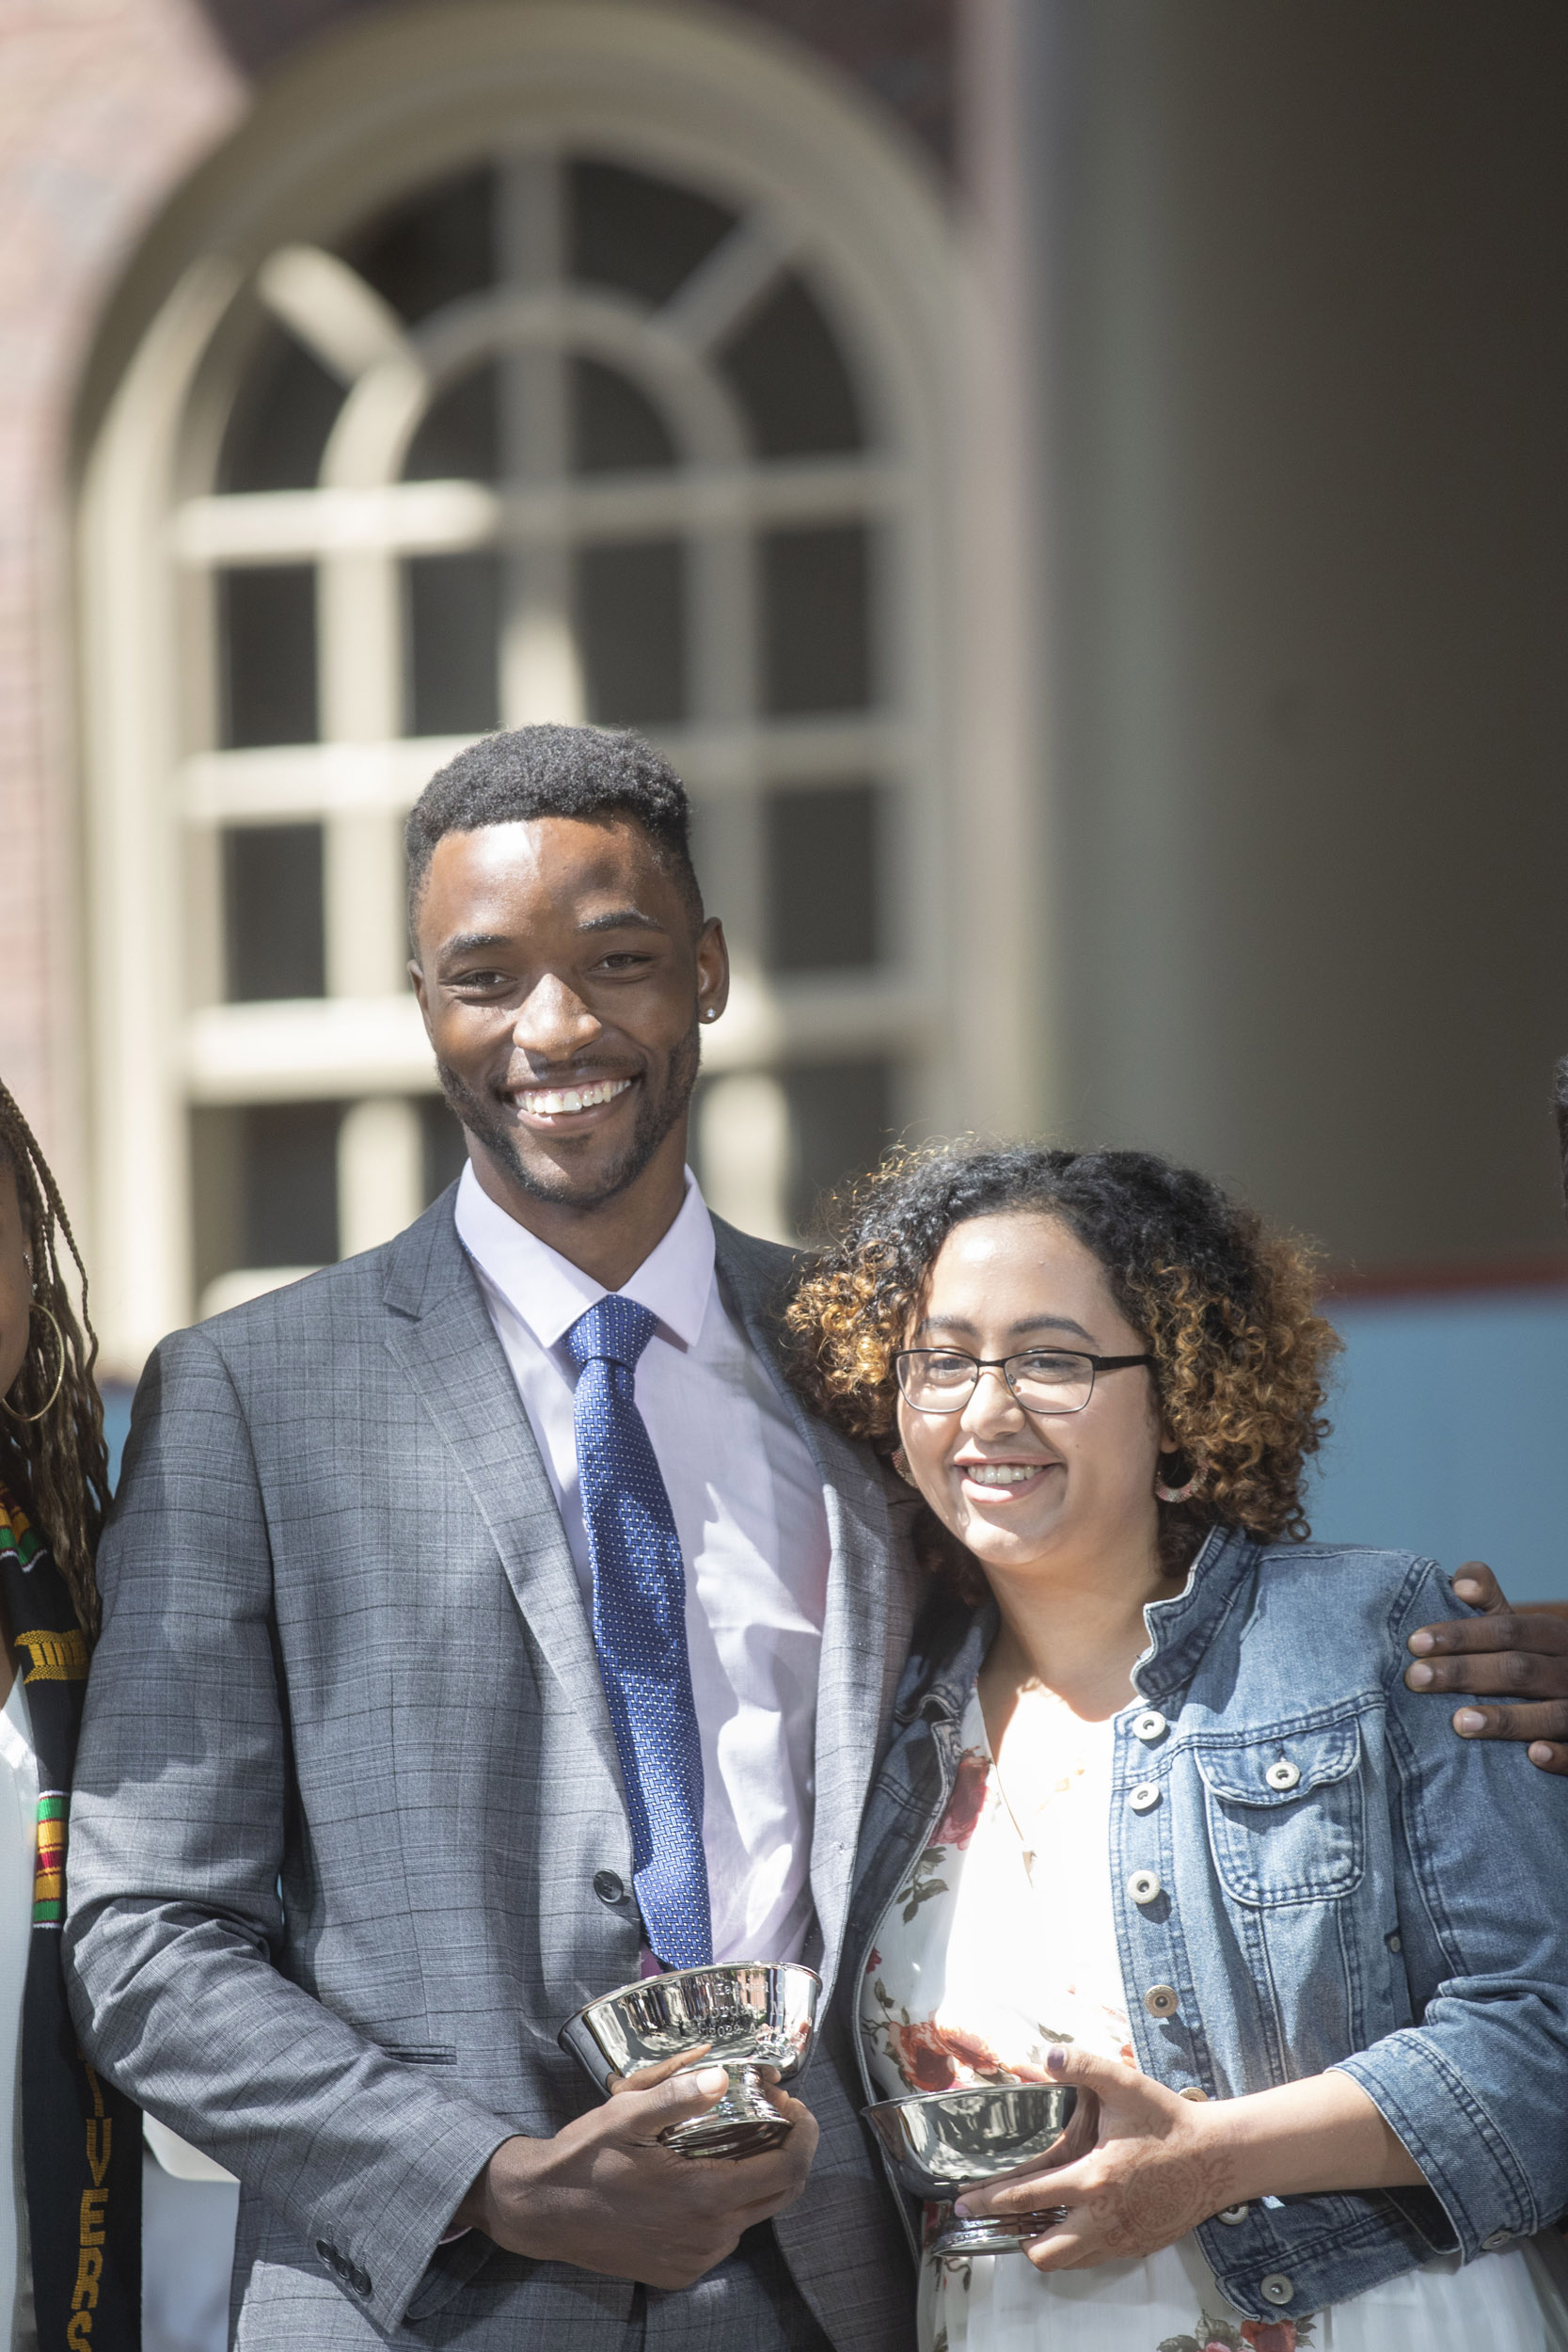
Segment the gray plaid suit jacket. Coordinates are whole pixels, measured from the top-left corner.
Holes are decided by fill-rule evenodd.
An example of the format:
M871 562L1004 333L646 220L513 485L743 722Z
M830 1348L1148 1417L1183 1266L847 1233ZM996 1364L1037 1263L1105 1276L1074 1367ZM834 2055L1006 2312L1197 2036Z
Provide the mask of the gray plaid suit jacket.
M105 1627L93 1666L72 1806L67 1954L83 2046L111 2079L241 2177L235 2329L243 2346L363 2347L384 2341L618 2352L641 2339L754 2352L755 2322L719 2291L660 2297L568 2266L509 2257L477 2233L437 2249L453 2210L492 2151L510 2133L551 2134L596 2096L555 2033L581 2002L638 1975L639 1927L630 1899L601 1900L596 1872L632 1883L631 1851L613 1740L573 1564L544 1466L454 1224L451 1193L391 1244L162 1343L140 1383L119 1500L101 1556ZM821 1470L833 1547L820 1676L812 1877L825 1977L837 1971L857 1828L911 1623L914 1575L887 1486L871 1456L801 1413L799 1425ZM802 2086L823 2133L806 2197L774 2226L804 2303L842 2352L908 2352L913 2281L898 2219L866 2145L843 2027L827 2037ZM720 1283L760 1353L772 1362L771 1311L789 1255L716 1223Z

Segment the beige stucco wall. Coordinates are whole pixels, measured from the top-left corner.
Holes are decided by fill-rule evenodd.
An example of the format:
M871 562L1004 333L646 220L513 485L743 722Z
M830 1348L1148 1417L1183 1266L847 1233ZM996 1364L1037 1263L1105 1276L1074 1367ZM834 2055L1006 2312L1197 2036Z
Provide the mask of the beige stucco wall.
M1074 1134L1154 1142L1210 1165L1361 1266L1531 1259L1565 1248L1547 1096L1552 1060L1568 1048L1568 325L1561 256L1568 246L1568 16L1554 0L1432 7L1425 1L1017 0L1040 42L1024 103L1036 123L1037 253L1053 292L1056 752L1064 804L1052 930L1066 958L1060 1117Z

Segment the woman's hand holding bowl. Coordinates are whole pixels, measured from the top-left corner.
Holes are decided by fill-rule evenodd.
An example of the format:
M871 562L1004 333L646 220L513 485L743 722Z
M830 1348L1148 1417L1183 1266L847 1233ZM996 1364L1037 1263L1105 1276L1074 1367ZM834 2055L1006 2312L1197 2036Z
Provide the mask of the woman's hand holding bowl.
M1041 2270L1087 2266L1105 2261L1145 2255L1172 2243L1233 2200L1234 2160L1216 2140L1212 2119L1222 2111L1192 2103L1119 2061L1075 2050L1053 2050L1047 2060L1053 2079L1080 2087L1080 2106L1068 2131L1045 2162L965 2193L957 2209L961 2216L1031 2212L1046 2201L1067 2207L1066 2218L1023 2249ZM1050 2200L1042 2198L1038 2183L1050 2172Z

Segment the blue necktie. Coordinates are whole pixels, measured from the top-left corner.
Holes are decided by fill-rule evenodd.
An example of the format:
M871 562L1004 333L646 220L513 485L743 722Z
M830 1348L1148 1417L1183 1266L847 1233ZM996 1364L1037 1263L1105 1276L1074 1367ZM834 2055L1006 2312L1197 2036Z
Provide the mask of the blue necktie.
M656 1327L652 1311L619 1294L607 1294L568 1330L564 1343L578 1370L574 1412L579 1486L593 1572L594 1641L622 1770L632 1835L634 1883L649 1945L668 1968L705 1965L712 1961L710 1902L703 1840L704 1774L686 1638L684 1563L669 1498L635 1396L635 1367Z

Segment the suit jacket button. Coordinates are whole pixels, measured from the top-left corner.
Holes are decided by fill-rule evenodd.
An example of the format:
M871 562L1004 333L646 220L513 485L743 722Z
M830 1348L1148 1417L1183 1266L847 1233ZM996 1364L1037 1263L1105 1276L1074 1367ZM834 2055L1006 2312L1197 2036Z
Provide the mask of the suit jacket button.
M626 1888L623 1881L619 1875L610 1869L602 1869L594 1873L593 1881L593 1889L598 1899L607 1905L617 1905L625 1899Z
M349 2282L361 2296L368 2298L372 2291L372 2281L368 2274L359 2266L351 2266L348 2271Z
M1276 2306L1282 2306L1292 2299L1294 2292L1293 2281L1289 2276L1282 2274L1269 2274L1259 2281L1259 2293L1266 2301Z

